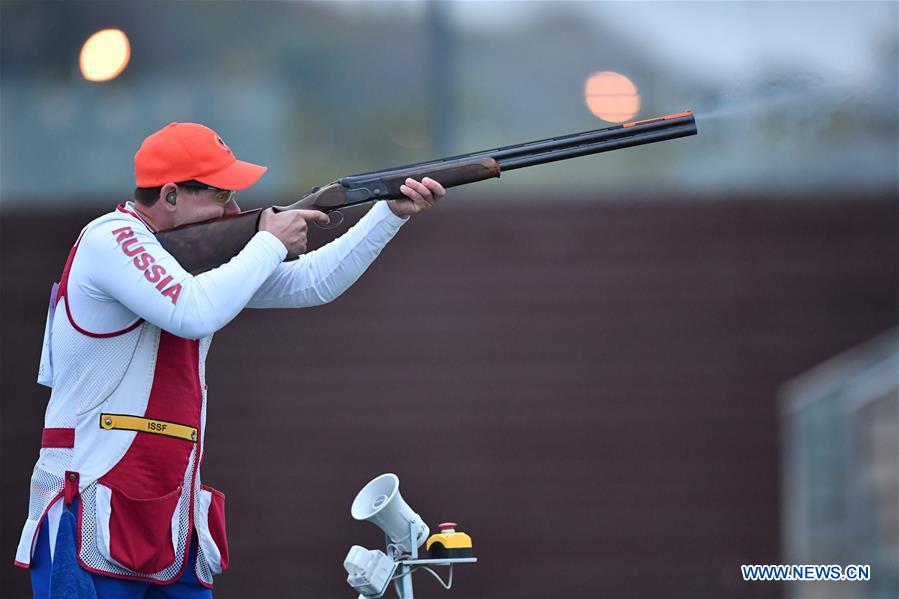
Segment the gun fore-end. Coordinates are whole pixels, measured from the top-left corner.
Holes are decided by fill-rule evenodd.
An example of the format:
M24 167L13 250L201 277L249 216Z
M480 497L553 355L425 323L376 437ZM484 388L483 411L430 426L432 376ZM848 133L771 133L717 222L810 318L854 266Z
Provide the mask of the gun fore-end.
M170 253L184 269L194 275L203 273L228 262L241 251L257 232L261 209L256 209L229 216L191 224L169 230L156 233L156 237L164 249Z
M435 180L441 184L444 188L448 188L493 178L500 178L501 170L496 160L491 157L479 157L433 165L388 177L387 180L390 187L390 191L399 194L395 197L404 197L398 189L403 184L408 177L419 181L427 177Z
M346 190L348 206L373 201L406 198L401 189L408 178L420 181L426 177L436 180L445 188L458 186L500 176L500 167L492 157L478 157L426 164L414 167L383 171L367 174L344 177L338 181Z

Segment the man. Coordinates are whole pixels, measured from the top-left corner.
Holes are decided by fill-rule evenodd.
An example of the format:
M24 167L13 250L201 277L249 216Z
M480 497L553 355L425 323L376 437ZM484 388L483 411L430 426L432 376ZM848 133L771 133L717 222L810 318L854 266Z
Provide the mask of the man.
M73 247L51 301L38 381L52 387L39 459L32 478L29 512L16 556L16 564L31 569L34 596L211 597L212 576L227 568L228 553L224 524L224 495L201 483L200 464L203 455L206 406L205 359L213 335L244 308L303 307L331 302L357 280L409 216L429 208L446 193L438 181L408 179L402 189L405 199L377 203L351 230L321 249L305 255L307 221L328 222L327 214L309 210L262 213L257 233L231 262L196 277L189 274L160 246L153 233L197 221L239 212L234 192L252 186L267 168L238 160L215 132L199 124L173 123L148 137L135 155L136 199L87 224ZM297 261L283 262L287 256L301 256Z

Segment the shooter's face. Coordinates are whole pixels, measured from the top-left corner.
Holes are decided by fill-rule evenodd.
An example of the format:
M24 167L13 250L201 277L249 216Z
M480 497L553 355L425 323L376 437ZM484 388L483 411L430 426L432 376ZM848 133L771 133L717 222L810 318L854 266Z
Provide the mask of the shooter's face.
M236 200L222 202L214 190L198 190L191 193L179 193L175 221L177 226L188 224L239 213L240 209Z

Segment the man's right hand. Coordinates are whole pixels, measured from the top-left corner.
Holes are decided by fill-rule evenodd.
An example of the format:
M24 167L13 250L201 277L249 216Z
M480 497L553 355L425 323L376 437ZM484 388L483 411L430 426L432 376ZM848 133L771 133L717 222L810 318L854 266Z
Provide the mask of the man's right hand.
M286 247L288 251L288 258L294 258L306 252L308 220L316 221L322 224L328 224L329 218L325 213L314 210L289 210L277 213L270 208L262 212L259 224L259 231L268 231L277 237Z

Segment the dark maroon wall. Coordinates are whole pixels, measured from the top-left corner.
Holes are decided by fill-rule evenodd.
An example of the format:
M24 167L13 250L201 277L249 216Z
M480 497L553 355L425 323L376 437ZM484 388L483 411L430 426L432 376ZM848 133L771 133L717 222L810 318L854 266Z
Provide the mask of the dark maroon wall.
M422 597L669 597L776 596L780 587L740 582L740 563L776 563L780 560L778 388L785 380L897 323L897 207L894 196L846 200L651 202L555 205L449 204L407 226L354 288L330 306L298 311L248 311L218 335L208 361L210 395L205 480L227 493L232 569L217 582L218 597L352 597L341 563L351 544L382 547L376 527L350 519L349 504L362 484L381 472L396 471L408 502L432 525L452 519L473 536L480 564L457 569L454 590L446 595L427 574L416 575L416 588ZM1 546L10 563L27 505L28 478L36 456L47 391L34 383L48 290L88 213L24 213L2 212L2 494ZM27 595L27 572L2 565L0 583L4 596Z

